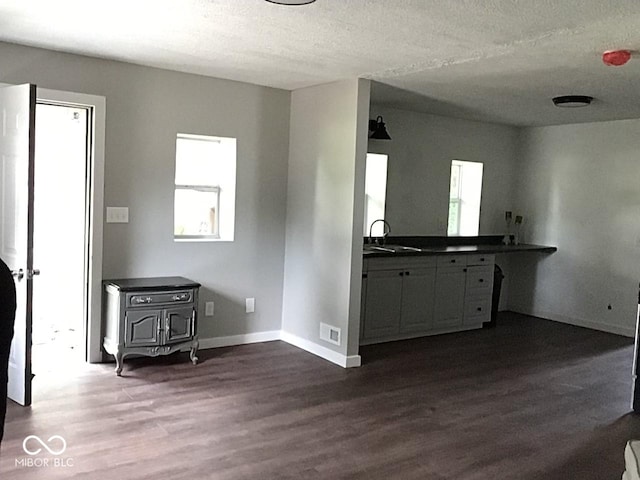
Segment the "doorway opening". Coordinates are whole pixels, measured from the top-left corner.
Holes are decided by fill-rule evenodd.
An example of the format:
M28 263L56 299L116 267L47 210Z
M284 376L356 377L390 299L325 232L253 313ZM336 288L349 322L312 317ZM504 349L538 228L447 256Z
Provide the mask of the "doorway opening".
M87 329L88 231L90 188L89 179L92 131L90 106L59 104L38 101L36 108L36 134L34 192L34 262L40 273L34 284L33 297L33 329L32 370L36 376L34 382L53 380L83 366L86 358Z

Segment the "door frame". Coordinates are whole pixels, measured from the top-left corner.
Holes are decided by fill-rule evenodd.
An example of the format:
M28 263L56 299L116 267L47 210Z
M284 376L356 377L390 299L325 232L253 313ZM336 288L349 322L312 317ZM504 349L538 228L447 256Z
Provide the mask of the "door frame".
M88 243L86 278L86 295L83 300L86 317L83 321L85 336L85 360L91 363L97 363L103 360L101 348L102 283L103 250L104 184L106 97L100 96L47 89L38 87L36 103L50 103L56 105L78 106L90 109L89 135L91 136L88 152L90 157L87 164L88 208L85 242Z

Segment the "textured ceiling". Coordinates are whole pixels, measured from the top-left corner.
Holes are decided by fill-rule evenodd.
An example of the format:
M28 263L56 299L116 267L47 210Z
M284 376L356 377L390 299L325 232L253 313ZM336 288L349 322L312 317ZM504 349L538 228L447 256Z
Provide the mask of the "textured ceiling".
M640 117L640 53L624 67L605 67L600 58L603 50L619 48L640 49L640 0L319 0L308 6L286 7L259 0L71 0L0 0L0 40L288 89L292 89L347 78L362 77L377 80L371 93L375 103L453 116L518 125L543 125ZM557 109L551 102L551 97L564 94L585 94L595 97L593 105L583 109Z

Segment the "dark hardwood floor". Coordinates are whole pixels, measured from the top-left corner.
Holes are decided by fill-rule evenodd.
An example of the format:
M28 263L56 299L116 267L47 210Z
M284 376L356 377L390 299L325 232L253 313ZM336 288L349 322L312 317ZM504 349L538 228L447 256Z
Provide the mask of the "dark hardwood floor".
M363 367L346 371L285 343L275 342L201 351L201 364L192 367L185 353L168 358L127 360L122 379L113 375L113 365L96 365L47 381L35 378L34 407L25 409L11 403L0 461L1 480L42 479L312 479L543 479L618 480L624 468L623 451L626 440L640 437L640 417L629 413L633 343L631 339L513 314L500 314L498 328L362 347ZM16 460L24 459L23 441L29 435L65 437L68 449L56 459L67 467L16 465ZM45 451L31 458L55 459Z

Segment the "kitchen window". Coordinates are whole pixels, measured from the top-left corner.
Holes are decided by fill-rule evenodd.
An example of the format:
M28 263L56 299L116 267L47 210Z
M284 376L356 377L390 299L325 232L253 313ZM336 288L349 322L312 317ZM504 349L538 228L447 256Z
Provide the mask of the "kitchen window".
M379 154L367 153L366 162L365 185L365 204L364 227L364 236L368 237L370 225L377 219L384 219L385 215L386 194L387 180L387 170L388 156L384 154ZM378 237L383 235L384 224L380 222L373 226L372 235Z
M447 236L477 236L479 232L479 224L483 169L483 163L457 160L452 160L451 167L448 221Z
M182 134L177 134L176 145L175 190L174 199L174 240L179 241L230 241L234 240L236 169L236 138Z

